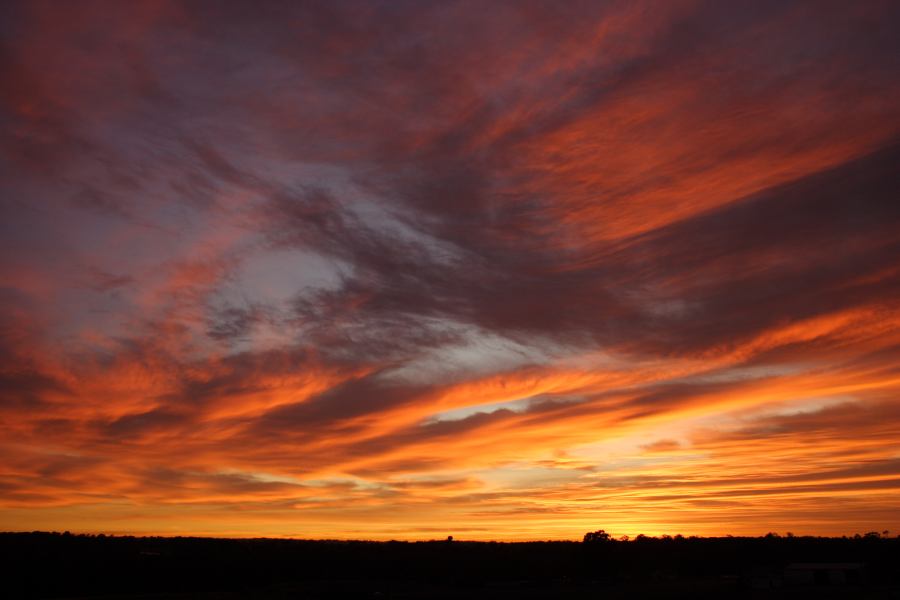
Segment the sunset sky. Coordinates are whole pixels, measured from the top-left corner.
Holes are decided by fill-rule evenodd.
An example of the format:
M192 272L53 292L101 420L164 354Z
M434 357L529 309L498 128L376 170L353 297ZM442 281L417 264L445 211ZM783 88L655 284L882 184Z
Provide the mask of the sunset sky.
M849 534L900 529L900 3L893 1L361 1L285 2L3 1L0 30L0 530L376 539L577 539L595 528L623 534Z

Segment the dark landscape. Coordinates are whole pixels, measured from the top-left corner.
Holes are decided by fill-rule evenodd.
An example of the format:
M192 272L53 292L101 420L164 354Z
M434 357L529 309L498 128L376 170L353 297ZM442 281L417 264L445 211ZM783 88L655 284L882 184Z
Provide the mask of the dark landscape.
M0 600L641 599L900 599L900 0L0 0Z
M900 538L874 532L843 538L784 536L710 538L670 536L615 540L603 533L586 535L584 542L477 542L449 540L404 542L109 536L35 532L0 534L6 598L139 598L143 599L196 598L219 599L244 598L720 598L900 598Z

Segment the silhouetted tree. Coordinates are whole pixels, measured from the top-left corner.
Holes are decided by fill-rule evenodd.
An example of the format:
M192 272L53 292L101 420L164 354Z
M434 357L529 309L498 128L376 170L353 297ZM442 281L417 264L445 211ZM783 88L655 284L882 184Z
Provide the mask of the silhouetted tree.
M610 534L605 531L601 529L593 532L589 532L584 535L583 542L588 543L609 542L611 538Z

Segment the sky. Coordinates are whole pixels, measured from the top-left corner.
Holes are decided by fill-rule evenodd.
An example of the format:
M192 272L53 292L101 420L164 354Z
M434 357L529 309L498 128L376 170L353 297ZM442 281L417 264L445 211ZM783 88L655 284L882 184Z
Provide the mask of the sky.
M584 533L718 535L900 533L900 36L900 4L890 1L376 1L294 2L13 0L0 13L0 530L365 539L580 539Z

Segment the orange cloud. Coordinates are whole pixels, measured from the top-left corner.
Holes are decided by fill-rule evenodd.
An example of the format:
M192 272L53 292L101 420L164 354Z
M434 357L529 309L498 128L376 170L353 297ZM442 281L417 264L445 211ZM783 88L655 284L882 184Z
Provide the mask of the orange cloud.
M0 143L0 223L0 528L211 535L396 538L573 539L601 527L616 534L760 534L775 530L822 535L898 528L898 338L900 213L897 201L900 122L896 27L888 5L739 7L692 1L556 6L528 2L498 3L488 13L467 2L387 6L353 4L267 7L248 14L238 6L140 2L125 12L102 4L10 3L4 10L1 62L13 83L0 94L0 111L11 135Z

